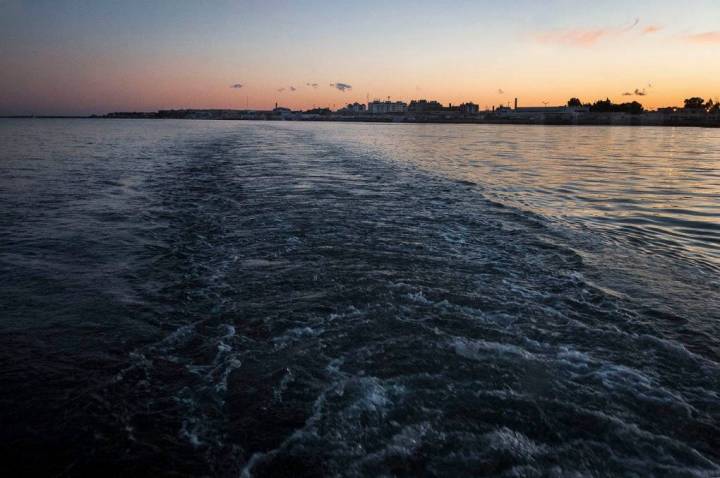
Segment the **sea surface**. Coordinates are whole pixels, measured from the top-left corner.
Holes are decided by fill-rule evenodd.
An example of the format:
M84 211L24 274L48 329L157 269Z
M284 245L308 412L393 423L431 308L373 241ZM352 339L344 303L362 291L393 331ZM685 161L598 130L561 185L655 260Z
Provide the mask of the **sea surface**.
M23 120L0 120L0 464L5 476L479 476L524 477L646 476L720 477L720 129L474 125L425 125L133 120Z

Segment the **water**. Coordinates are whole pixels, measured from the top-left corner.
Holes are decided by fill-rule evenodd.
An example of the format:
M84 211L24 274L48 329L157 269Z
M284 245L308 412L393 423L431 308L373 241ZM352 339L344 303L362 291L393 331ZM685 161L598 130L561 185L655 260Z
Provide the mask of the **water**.
M108 120L0 120L0 442L5 470L46 475L377 476L715 476L720 474L720 152L720 130L472 125L390 125Z

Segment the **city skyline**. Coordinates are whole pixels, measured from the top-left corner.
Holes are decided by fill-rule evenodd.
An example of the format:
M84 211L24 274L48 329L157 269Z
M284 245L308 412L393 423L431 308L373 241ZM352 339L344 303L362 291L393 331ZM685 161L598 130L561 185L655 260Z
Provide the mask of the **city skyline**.
M150 111L173 108L270 108L276 103L295 109L386 99L428 98L454 104L471 101L483 107L511 103L517 96L523 105L563 104L572 96L589 102L608 97L617 102L637 100L649 108L681 105L684 98L698 96L715 99L719 94L720 4L698 0L678 6L673 2L603 3L556 1L540 6L524 0L498 5L488 2L368 2L361 5L349 2L225 1L200 3L92 2L74 0L25 2L5 0L0 1L0 61L5 72L0 79L0 114L98 114L113 111Z

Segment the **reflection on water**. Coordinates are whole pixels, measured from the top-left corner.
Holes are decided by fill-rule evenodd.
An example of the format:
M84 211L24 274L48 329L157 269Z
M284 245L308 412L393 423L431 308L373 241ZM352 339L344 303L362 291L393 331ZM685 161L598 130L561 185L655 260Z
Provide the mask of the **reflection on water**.
M536 127L480 125L390 125L111 120L0 120L0 456L12 476L315 476L715 476L720 474L720 285L718 281L718 130L693 129Z
M590 226L603 233L614 236L625 236L652 251L684 254L720 265L720 129L678 128L576 127L473 125L396 125L390 126L362 125L319 125L317 135L352 145L360 150L367 149L453 178L476 182L495 198L565 224Z

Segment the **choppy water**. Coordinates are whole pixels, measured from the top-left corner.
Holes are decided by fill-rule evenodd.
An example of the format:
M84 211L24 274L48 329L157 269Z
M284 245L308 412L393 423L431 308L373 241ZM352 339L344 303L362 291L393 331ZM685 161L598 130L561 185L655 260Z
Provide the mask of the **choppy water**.
M4 469L49 475L376 476L718 476L720 467L720 131L696 129L442 125L388 125L106 120L0 120L0 442Z

